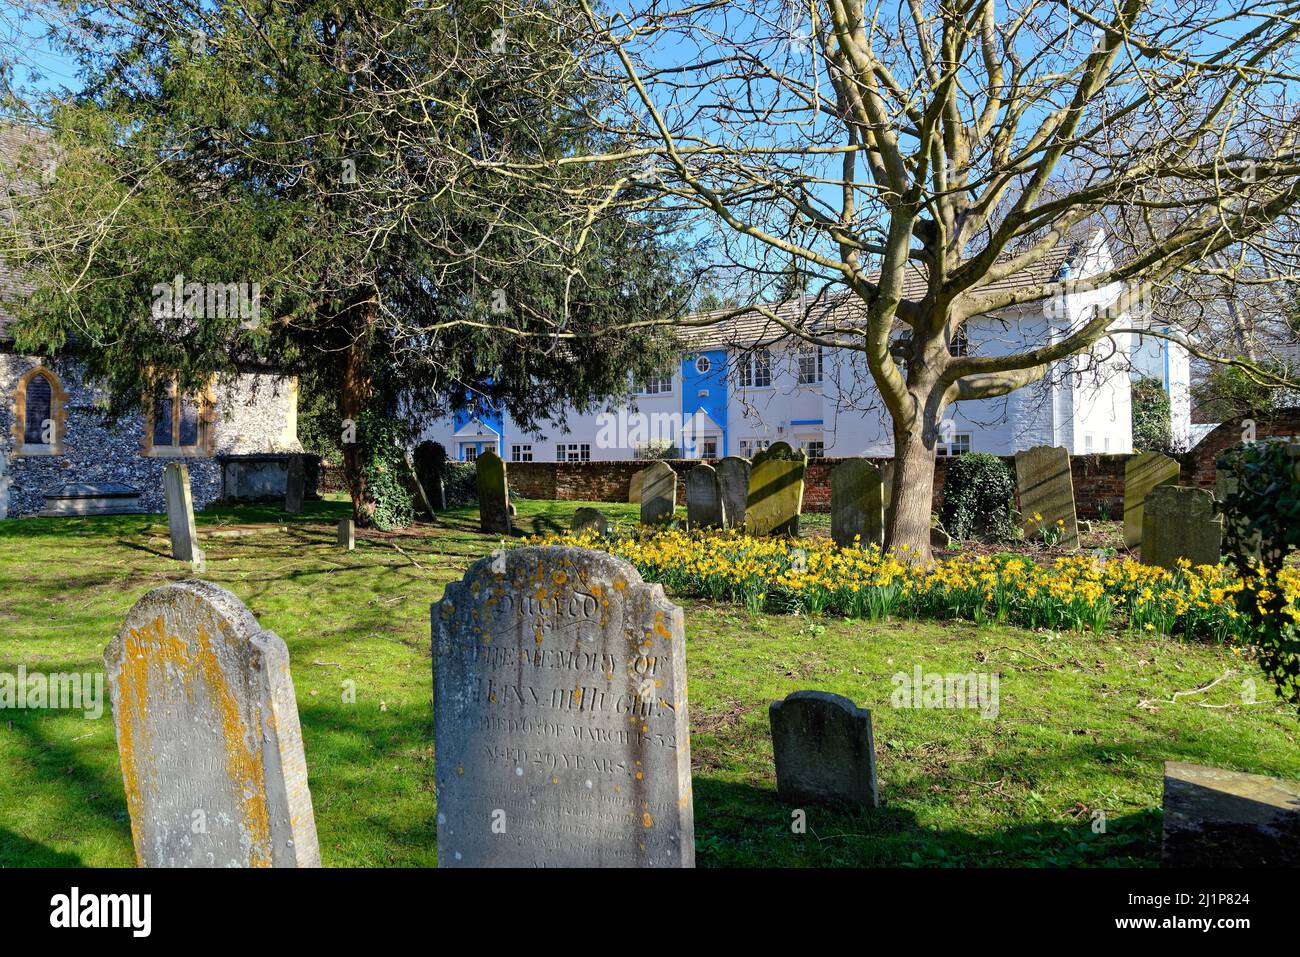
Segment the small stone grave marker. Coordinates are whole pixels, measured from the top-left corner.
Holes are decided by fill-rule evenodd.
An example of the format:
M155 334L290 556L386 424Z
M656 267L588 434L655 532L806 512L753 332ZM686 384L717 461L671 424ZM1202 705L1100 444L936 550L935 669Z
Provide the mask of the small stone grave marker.
M840 803L876 808L878 801L875 760L870 712L857 707L849 698L822 691L797 691L770 705L769 712L779 798L789 803Z

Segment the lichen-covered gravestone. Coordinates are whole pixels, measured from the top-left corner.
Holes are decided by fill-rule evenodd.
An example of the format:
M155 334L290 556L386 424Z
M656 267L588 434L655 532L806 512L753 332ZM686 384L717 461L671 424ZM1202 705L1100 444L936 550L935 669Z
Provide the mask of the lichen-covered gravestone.
M607 517L598 509L587 507L580 507L575 511L571 524L571 531L575 534L593 533L598 536L604 537L608 534L609 526Z
M665 523L672 520L676 508L677 486L677 476L672 467L662 462L657 462L643 470L640 503L640 522L648 525Z
M722 500L724 525L727 529L743 526L747 500L751 469L749 460L736 456L727 456L718 463L716 470Z
M1157 452L1142 452L1127 460L1125 467L1124 508L1124 527L1125 543L1128 548L1135 548L1140 545L1142 537L1143 511L1146 499L1154 488L1168 484L1177 484L1181 468L1176 460Z
M1058 546L1073 549L1080 547L1069 455L1065 448L1041 446L1016 453L1015 460L1020 511L1024 522L1024 534L1027 541L1041 541L1040 529L1054 537Z
M172 462L164 467L164 489L173 559L192 562L199 556L188 469L184 463Z
M719 528L724 526L724 505L716 469L708 464L702 464L688 471L686 478L687 509L688 521L691 527Z
M875 760L870 712L857 707L849 698L823 691L797 691L770 705L769 712L779 798L788 802L840 803L876 807L878 802Z
M859 457L843 461L833 469L830 476L831 498L831 536L840 547L851 547L856 542L862 546L872 545L883 546L883 533L884 521L882 480L880 471L870 462Z
M633 566L604 552L577 548L525 547L478 561L432 608L438 858L440 866L498 866L677 867L694 865L694 840L682 609L665 599L661 586L645 584Z
M489 450L479 454L476 461L476 472L481 532L492 534L511 534L512 529L508 498L508 488L506 464L495 452Z
M1220 562L1223 534L1223 518L1216 513L1212 494L1204 489L1176 486L1157 486L1149 495L1144 507L1143 533L1141 548L1141 562L1174 570L1179 559L1186 559L1194 565L1216 565Z
M137 861L145 867L319 867L319 851L287 646L276 634L262 630L253 614L231 593L204 581L187 581L158 587L136 602L104 655L120 759Z
M745 515L745 526L748 533L760 535L798 535L807 461L807 453L801 450L796 452L787 442L776 442L753 458Z

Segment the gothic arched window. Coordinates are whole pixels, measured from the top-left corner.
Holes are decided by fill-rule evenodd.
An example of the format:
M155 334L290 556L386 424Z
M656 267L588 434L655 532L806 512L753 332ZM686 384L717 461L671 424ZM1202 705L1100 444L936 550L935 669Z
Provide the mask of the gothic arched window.
M66 394L58 378L48 369L38 366L19 379L15 400L14 433L17 455L61 454L62 450L63 429L66 412Z

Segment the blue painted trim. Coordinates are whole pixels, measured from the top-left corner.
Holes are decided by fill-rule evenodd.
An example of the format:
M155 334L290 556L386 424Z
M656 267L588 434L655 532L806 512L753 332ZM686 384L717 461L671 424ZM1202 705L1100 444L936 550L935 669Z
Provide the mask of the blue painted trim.
M792 420L790 424L793 426L814 425L823 425L825 420L819 419L816 420Z
M725 350L706 350L685 355L681 361L682 381L681 410L684 422L701 409L717 424L721 432L721 455L729 455L728 405L729 399ZM710 370L702 374L695 369L696 360L702 356L709 360ZM706 397L698 396L699 390L707 390L710 394Z

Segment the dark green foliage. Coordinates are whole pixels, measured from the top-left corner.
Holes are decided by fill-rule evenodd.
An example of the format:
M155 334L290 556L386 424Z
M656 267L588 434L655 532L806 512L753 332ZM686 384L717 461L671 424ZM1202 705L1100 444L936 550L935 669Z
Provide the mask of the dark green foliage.
M1008 539L1014 534L1010 516L1015 489L1015 481L1010 467L998 457L984 453L974 453L959 457L948 465L943 488L944 503L940 516L941 526L956 539L980 537Z
M402 423L367 412L357 423L357 436L364 448L364 474L373 507L370 517L375 527L385 530L404 527L414 521L414 509L410 490L404 478L407 465L404 454L408 430Z
M1136 451L1151 451L1165 453L1173 452L1173 443L1170 399L1160 379L1141 378L1132 385L1132 418L1133 446Z
M476 465L471 462L458 462L448 460L444 467L444 487L448 508L463 508L477 504L477 486Z
M1192 385L1191 394L1202 421L1222 422L1240 416L1268 416L1276 407L1279 390L1261 384L1237 366L1215 366L1202 380ZM1261 363L1262 368L1270 372L1285 375L1283 367Z
M1286 556L1300 545L1300 445L1274 439L1238 445L1220 454L1215 463L1218 468L1231 470L1237 478L1237 488L1221 505L1231 530L1236 522L1260 535L1260 562L1253 562L1243 549L1231 549L1231 557L1245 581L1245 587L1235 595L1238 611L1253 624L1252 644L1256 648L1262 670L1274 683L1278 696L1300 708L1300 634L1296 620L1287 613L1288 600L1280 577Z

